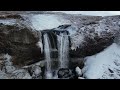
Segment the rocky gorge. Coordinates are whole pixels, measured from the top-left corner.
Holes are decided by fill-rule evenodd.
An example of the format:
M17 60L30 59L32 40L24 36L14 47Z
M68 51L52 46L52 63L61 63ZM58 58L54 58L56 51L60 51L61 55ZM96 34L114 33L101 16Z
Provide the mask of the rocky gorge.
M87 79L84 74L85 73L81 70L85 67L86 57L94 55L99 53L114 43L117 43L119 46L119 40L120 20L120 16L108 16L104 17L100 16L93 16L77 15L65 14L61 13L39 12L1 12L0 15L0 79Z

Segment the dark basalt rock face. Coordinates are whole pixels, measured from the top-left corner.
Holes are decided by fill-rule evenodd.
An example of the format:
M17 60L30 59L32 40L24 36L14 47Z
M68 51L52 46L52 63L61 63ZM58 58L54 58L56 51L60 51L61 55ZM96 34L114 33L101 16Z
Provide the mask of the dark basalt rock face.
M13 56L13 63L16 65L25 65L30 63L33 62L37 61L41 59L43 55L41 53L41 48L37 47L36 44L39 40L39 35L38 37L34 36L34 33L30 30L29 29L24 27L25 28L22 28L17 25L0 25L0 40L1 38L0 43L0 53L7 53L12 56Z
M78 47L76 50L70 50L70 56L73 58L78 57L79 58L83 58L87 56L90 56L96 54L100 52L112 44L114 41L115 36L114 36L110 34L107 34L109 35L104 37L100 38L102 37L97 37L97 36L93 39L89 37L87 37L86 36L85 41L82 46L81 48L81 45L79 49Z
M69 64L69 68L72 69L77 67L78 66L79 66L81 70L84 66L84 58L70 58Z

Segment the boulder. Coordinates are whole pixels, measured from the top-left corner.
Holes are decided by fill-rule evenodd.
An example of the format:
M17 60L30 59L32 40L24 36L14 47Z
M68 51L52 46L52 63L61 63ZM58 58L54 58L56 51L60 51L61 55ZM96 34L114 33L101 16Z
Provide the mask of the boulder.
M74 76L71 70L67 68L61 68L60 70L59 68L57 75L58 73L58 78L61 79L70 79L74 78Z

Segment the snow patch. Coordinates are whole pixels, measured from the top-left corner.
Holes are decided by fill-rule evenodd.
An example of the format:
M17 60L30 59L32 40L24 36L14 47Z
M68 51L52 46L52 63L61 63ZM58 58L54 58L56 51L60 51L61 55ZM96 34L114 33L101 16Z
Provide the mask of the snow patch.
M115 43L114 43L102 52L97 54L97 55L90 56L86 58L85 66L82 70L84 73L84 77L86 77L88 79L119 79L120 77L120 46L119 46Z
M86 78L80 77L77 78L80 79L84 79Z
M9 54L5 54L4 56L5 60L4 61L6 66L12 66L11 58L12 58Z
M0 20L0 23L7 25L13 25L17 22L15 21L17 20L11 19L7 20Z
M39 30L52 29L57 27L61 25L68 24L68 21L59 16L59 17L56 15L44 14L40 14L38 15L34 15L31 17L30 18L32 26L34 29Z
M77 66L75 70L78 76L81 76L82 74L82 72L80 68L78 67Z
M78 27L74 25L71 25L71 26L67 28L67 32L68 31L70 36L72 36L76 34L78 30Z

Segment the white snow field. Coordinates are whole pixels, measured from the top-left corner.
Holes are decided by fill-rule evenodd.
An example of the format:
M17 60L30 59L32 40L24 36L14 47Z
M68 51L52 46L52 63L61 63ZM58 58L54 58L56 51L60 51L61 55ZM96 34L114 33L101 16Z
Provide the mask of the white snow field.
M90 56L86 58L85 66L82 70L83 74L84 72L84 77L86 77L88 79L120 79L120 46L115 43L114 43L106 49L100 53L99 53L96 55Z
M37 15L32 15L32 17L30 17L31 23L33 28L37 30L41 30L50 29L56 28L61 25L68 24L69 24L69 22L61 17L57 17L57 15L44 14L41 14Z

